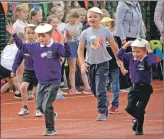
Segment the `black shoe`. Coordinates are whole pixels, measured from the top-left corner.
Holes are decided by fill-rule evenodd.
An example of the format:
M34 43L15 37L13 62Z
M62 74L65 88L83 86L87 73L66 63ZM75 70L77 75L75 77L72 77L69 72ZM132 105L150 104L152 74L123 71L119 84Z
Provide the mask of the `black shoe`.
M134 123L132 127L132 130L135 131L136 131L137 125L137 119L133 119L132 122Z
M135 135L144 135L143 131L135 131Z
M56 135L56 131L54 130L47 129L43 135L45 136L49 136Z
M135 135L143 135L144 134L143 131L143 125L139 125L137 122L136 132L135 130Z
M17 94L15 94L14 97L16 99L21 99L22 97L21 98L21 93Z

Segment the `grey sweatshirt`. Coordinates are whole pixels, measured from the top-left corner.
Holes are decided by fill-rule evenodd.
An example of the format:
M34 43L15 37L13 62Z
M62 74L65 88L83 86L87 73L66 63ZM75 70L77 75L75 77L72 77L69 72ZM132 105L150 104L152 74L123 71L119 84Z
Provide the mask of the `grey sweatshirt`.
M154 17L154 21L159 31L160 31L161 37L160 39L163 44L164 44L164 36L163 38L164 34L164 25L163 27L164 19L164 9L163 11L164 5L164 1L158 1L155 9Z
M145 38L145 35L142 20L142 16L140 6L141 5L137 2L123 1L119 1L116 12L116 21L115 36L121 37L120 38L121 40L125 40L127 36L128 37L135 38L140 37Z

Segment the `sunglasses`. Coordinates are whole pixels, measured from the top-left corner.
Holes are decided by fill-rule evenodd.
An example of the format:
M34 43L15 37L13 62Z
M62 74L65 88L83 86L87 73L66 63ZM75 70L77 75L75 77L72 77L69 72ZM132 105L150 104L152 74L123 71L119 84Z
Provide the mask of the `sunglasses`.
M41 8L35 7L34 8L34 9L31 13L32 16L35 16L36 14L40 9Z

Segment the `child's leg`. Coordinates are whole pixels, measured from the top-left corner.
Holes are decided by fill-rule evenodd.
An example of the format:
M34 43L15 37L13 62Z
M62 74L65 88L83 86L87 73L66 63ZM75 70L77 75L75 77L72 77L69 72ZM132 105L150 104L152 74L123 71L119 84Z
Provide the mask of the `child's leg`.
M12 78L5 78L7 79L7 83L4 84L1 88L1 93L5 93L9 87L10 88L12 86L13 82Z
M21 84L21 88L22 102L23 106L27 106L28 102L28 92L27 91L29 84L28 82L24 82Z
M88 82L88 78L86 73L82 73L84 74L81 74L81 76L84 86L84 90L90 89L89 83ZM78 59L77 58L77 63L80 69L81 69L81 66Z
M64 60L62 64L61 73L62 76L60 86L63 87L64 85L64 72L65 66L64 68L65 62L67 60Z
M136 135L141 134L143 134L143 130L144 118L145 110L147 105L150 98L150 96L151 94L147 92L140 92L143 94L140 94L139 99L139 101L137 107L137 124L136 131Z
M69 68L69 77L71 88L75 88L75 78L76 64L76 58L72 58L74 59L70 59L68 60Z
M110 78L111 77L110 81L111 85L111 90L113 94L112 101L112 106L117 107L118 109L119 105L119 97L120 89L119 78L120 72L118 67L117 69L116 69L112 71L111 71L110 75L111 74Z
M132 116L136 119L137 119L137 109L136 105L138 101L138 97L137 94L138 92L133 89L128 93L128 102L126 107L125 108L126 111Z
M93 93L95 97L97 97L96 92L96 85L95 81L96 73L96 66L94 65L89 65L88 70L88 78L89 84L91 88L91 90Z
M97 100L97 104L98 112L102 114L106 114L104 115L108 116L108 104L109 106L108 96L106 90L106 85L108 74L109 69L109 65L108 62L106 62L96 65L97 70L96 71L96 76L95 80L96 84L96 90Z
M45 119L46 127L48 130L54 130L54 118L53 103L56 97L60 84L49 84L43 85L39 84L38 86L37 101L39 102L39 106L44 114L45 115Z

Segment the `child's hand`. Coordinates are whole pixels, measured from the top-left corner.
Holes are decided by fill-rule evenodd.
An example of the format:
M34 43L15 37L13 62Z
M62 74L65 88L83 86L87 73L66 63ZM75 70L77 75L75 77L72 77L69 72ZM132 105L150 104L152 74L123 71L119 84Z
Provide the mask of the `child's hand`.
M88 65L85 63L81 65L81 73L83 74L87 72L88 72L87 67Z
M150 46L149 42L146 46L146 48L148 52L149 53L153 52L152 51L150 47Z
M126 75L128 73L128 69L127 71L124 67L120 67L120 68L122 75Z
M122 40L122 44L123 46L128 42L126 40Z
M7 31L12 35L16 33L16 30L14 29L12 24L10 23L11 24L7 24L6 27Z
M134 41L129 41L122 47L125 49L130 46L133 42Z
M11 76L10 74L11 78L12 78L16 76L17 75L13 72L11 72Z
M120 68L122 74L125 75L128 73L128 70L125 69L124 66L123 62L121 60L117 59L116 60L117 64Z

